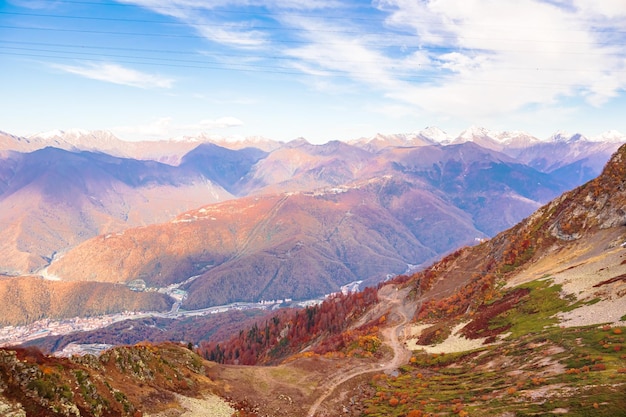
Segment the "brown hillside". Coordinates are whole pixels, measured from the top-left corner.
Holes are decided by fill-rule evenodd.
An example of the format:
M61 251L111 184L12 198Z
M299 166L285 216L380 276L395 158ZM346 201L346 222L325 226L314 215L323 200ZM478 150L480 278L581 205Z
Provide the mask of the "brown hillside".
M128 227L167 221L186 210L232 197L228 192L198 173L150 161L141 161L117 158L98 153L75 153L53 148L44 148L28 154L9 153L0 159L0 233L0 273L15 276L34 273L47 265L56 254L98 234L120 231Z
M21 325L45 318L60 319L81 316L92 316L136 310L153 311L165 311L171 307L171 301L165 295L156 293L134 293L124 286L93 282L61 282L44 280L38 277L0 277L0 299L4 301L0 306L0 326Z
M48 272L65 280L89 280L109 282L125 282L135 279L143 279L151 286L164 286L197 275L201 276L188 285L189 297L184 307L201 307L233 301L285 298L305 299L336 291L341 285L358 280L381 280L387 275L405 272L408 264L422 263L437 254L428 247L445 250L473 240L476 236L469 217L464 212L450 210L449 205L433 194L392 177L314 193L298 193L248 198L207 206L180 216L170 223L128 230L123 233L106 235L87 241L58 259L48 268ZM455 234L445 235L441 228L444 224L455 229Z
M437 317L463 314L480 306L485 298L493 297L496 282L523 282L540 277L537 271L544 275L560 272L567 268L576 268L592 262L599 264L605 262L616 264L611 274L615 274L625 268L611 256L620 256L626 239L626 146L622 146L613 156L599 177L554 200L514 227L475 247L462 249L426 270L411 277L411 281L416 283L422 298L421 317ZM623 297L624 293L616 289L617 298Z

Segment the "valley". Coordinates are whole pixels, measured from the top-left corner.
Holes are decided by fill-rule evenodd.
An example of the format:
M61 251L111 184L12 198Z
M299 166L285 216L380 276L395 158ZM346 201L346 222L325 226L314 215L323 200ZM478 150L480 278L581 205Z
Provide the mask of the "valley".
M626 329L626 145L613 154L597 177L540 204L559 187L555 179L510 161L510 157L474 143L379 149L374 155L358 152L359 169L376 174L331 184L349 173L337 160L324 184L310 181L328 170L317 171L342 144L319 148L299 141L276 149L297 150L309 169L286 179L284 170L272 185L260 185L258 173L267 158L234 166L249 166L255 181L236 183L224 177L220 185L234 192L247 183L260 187L257 193L203 205L180 214L163 223L148 224L90 237L56 254L45 270L54 281L35 276L5 276L0 281L5 320L14 316L26 321L3 327L4 347L0 348L0 411L8 416L141 416L164 417L198 415L208 406L221 416L398 416L502 416L552 414L615 416L626 410L626 363L624 333ZM501 213L500 222L513 221L519 208L494 209L518 200L535 209L503 232L483 232L488 213ZM393 164L376 166L389 154L394 154ZM424 156L434 154L439 162L433 165ZM543 189L530 185L541 180Z
M626 417L626 0L459 1L455 0L219 0L11 0L0 2L0 115L0 417Z
M301 139L285 143L261 139L237 142L215 141L205 137L159 143L126 143L106 132L60 131L26 139L2 133L2 171L0 175L0 221L8 226L0 229L0 270L8 279L0 279L0 291L20 294L2 311L5 325L21 325L44 318L55 320L88 315L119 314L125 311L169 311L174 303L185 311L242 302L253 303L271 299L307 300L338 291L342 285L358 280L369 286L406 271L406 265L426 265L461 246L479 243L531 214L548 200L598 174L603 165L624 138L615 135L597 139L559 133L543 141L522 132L498 132L472 127L454 138L432 127L412 134L382 135L345 142L334 141L318 146ZM156 293L132 294L119 285L142 281L151 289L176 285L188 295L183 300ZM81 300L64 308L46 300L60 291ZM28 296L36 281L24 276L41 274L56 279L38 288L38 298ZM96 285L101 295L98 300L79 295Z

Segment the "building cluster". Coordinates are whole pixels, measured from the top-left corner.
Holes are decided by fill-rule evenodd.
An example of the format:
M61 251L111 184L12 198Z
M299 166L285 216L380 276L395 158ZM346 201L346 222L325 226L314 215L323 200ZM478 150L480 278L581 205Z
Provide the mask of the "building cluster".
M59 335L82 331L88 331L104 327L118 321L134 318L145 315L145 313L133 312L124 312L124 313L93 317L78 317L56 321L48 319L40 320L25 326L12 326L0 327L0 347L4 346L15 345L46 336Z

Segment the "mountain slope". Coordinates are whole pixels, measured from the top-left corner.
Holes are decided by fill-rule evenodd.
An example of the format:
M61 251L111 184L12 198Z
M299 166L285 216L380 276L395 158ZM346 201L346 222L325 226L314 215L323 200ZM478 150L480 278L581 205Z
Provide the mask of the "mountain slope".
M305 299L336 291L346 283L359 280L381 280L388 274L405 272L408 264L420 263L434 256L428 246L443 246L447 249L474 239L477 233L464 213L452 210L435 196L400 180L389 178L313 193L299 193L240 199L202 208L182 215L170 223L129 230L120 235L102 236L88 241L54 261L47 271L66 280L88 279L112 282L143 279L151 286L164 286L200 274L187 288L189 296L184 306L192 308L235 301L286 298ZM431 216L455 225L457 232L454 236L443 237L438 233L439 224L426 222L419 228L408 227L399 218L408 218L409 210L415 216L427 219ZM422 201L421 208L410 207L411 202Z
M477 229L490 236L511 226L566 189L565 185L551 176L537 171L519 163L504 154L481 147L471 142L457 145L394 149L381 153L380 158L386 162L382 165L388 171L400 171L410 179L423 181L443 193L451 203L471 216Z
M207 178L209 178L223 188L234 194L234 186L246 175L247 175L256 162L266 157L267 153L255 148L246 148L239 150L232 150L212 144L202 144L197 147L188 153L183 157L179 166L190 171L202 173Z
M264 159L259 161L237 185L240 194L249 194L272 193L290 191L309 191L319 188L344 184L354 181L367 179L370 177L361 175L361 171L372 161L372 155L368 152L354 146L338 141L329 142L323 145L312 145L303 139L292 141L275 150Z
M254 301L285 298L306 299L337 291L342 285L355 281L377 282L389 275L405 272L410 265L417 265L456 248L483 238L529 213L562 187L543 174L515 162L505 155L468 143L445 147L393 148L374 155L336 141L320 147L299 141L258 161L252 168L254 180L249 177L243 181L265 181L264 191L275 188L305 188L327 183L333 187L311 192L277 194L245 198L193 211L169 223L147 228L127 230L121 235L102 236L85 242L51 264L47 272L66 280L92 280L108 282L126 282L142 278L150 287L162 287L200 275L182 289L189 292L183 308L198 308L238 301ZM198 153L198 161L205 161L203 152L213 153L212 147ZM242 160L223 157L228 166ZM369 179L341 184L359 177ZM235 191L234 183L223 180ZM287 170L275 169L278 163ZM184 162L180 168L190 168ZM493 211L500 214L494 220Z
M0 151L15 151L28 153L48 147L52 147L72 152L79 152L84 151L100 153L104 153L121 158L157 161L171 165L178 165L182 157L202 143L202 139L176 140L148 141L128 141L119 139L109 131L90 131L79 129L71 129L66 131L58 130L36 134L28 137L21 137L5 133L0 131Z
M0 326L10 326L22 325L46 318L55 320L79 317L86 317L117 313L136 310L151 311L167 311L171 306L172 302L170 298L163 294L155 293L136 293L124 286L105 283L87 282L63 282L44 280L38 277L0 277L0 297L3 301Z
M616 263L618 258L624 255L624 243L626 239L626 176L626 146L622 146L612 157L599 177L563 195L544 206L514 227L475 247L459 250L439 264L412 278L419 286L421 292L425 291L423 301L429 301L428 293L437 293L439 301L424 304L422 310L431 315L446 309L446 314L462 314L484 296L492 296L491 290L497 281L516 282L540 278L534 270L544 268L542 274L561 272L567 268L574 268L586 263L606 261ZM626 265L613 266L611 274L626 273ZM462 285L468 285L464 300L459 300L458 287ZM604 274L596 273L593 284L598 284ZM440 301L448 295L454 295L454 299ZM451 303L455 306L449 310L443 307ZM483 288L478 292L474 292L478 287ZM471 271L472 275L468 276L467 271Z
M46 265L56 253L97 234L122 230L130 225L138 225L164 221L192 207L229 198L230 194L198 173L154 162L115 158L107 155L87 152L75 153L52 148L45 148L28 154L10 153L0 163L0 222L5 225L0 232L0 271L9 274L30 273Z
M366 292L330 297L323 304L296 311L278 312L223 342L200 347L200 353L222 362L284 362L276 366L223 366L201 362L215 387L247 415L293 416L297 415L320 416L327 415L372 416L476 415L487 416L531 415L620 416L626 408L624 389L626 382L625 332L626 310L626 145L611 158L599 177L549 203L516 226L479 245L458 250L417 274L399 277ZM118 371L126 373L125 386L132 394L133 411L139 403L155 404L137 395L136 387L146 383L151 391L155 386L149 370L159 356L167 359L165 373L171 376L167 348L141 347L114 349L98 361L89 358L77 363L91 363L90 374L111 364L111 358L120 357ZM8 407L15 407L29 389L58 402L62 392L44 391L45 384L14 383L31 378L47 381L38 371L19 372L37 362L37 369L48 363L45 358L20 352L4 354L0 373L2 384L11 388L1 393ZM198 367L190 368L194 356L180 353L179 369L189 369L185 380L196 388ZM57 360L54 372L62 372L65 363Z
M157 349L148 345L139 345L132 347L120 347L105 353L98 358L91 356L66 359L46 357L34 349L0 350L0 411L5 417L34 416L60 417L65 416L139 416L180 415L188 411L209 413L213 417L230 417L235 410L224 400L215 394L221 388L205 374L211 365L180 345L162 345Z
M202 274L202 278L189 284L188 306L200 306L237 299L236 285L246 288L256 286L245 294L250 299L308 297L338 290L338 286L349 281L382 279L466 244L488 237L513 224L590 173L582 151L573 152L559 169L542 173L502 153L511 146L534 146L534 141L519 133L491 140L502 152L476 145L475 136L491 134L477 128L456 145L432 144L446 135L432 129L417 135L399 135L386 145L383 135L377 137L374 149L336 141L314 146L302 139L270 147L268 152L252 148L228 149L206 142L178 159L179 166L114 157L106 154L45 148L26 154L7 152L0 163L0 220L5 226L0 231L0 271L11 276L35 272L53 279L56 267L69 279L114 282L148 278L150 285L161 286ZM270 197L273 203L244 212L257 218L243 220L225 216L223 225L215 227L215 221L201 223L216 232L199 231L198 224L179 234L170 223L154 229L124 231L129 227L165 222L184 211L230 198L234 195ZM68 132L26 139L6 136L7 141L43 144L45 139L73 149L100 145L118 147L118 139L94 132ZM47 270L47 266L62 254L97 234L101 236L101 242L76 252L67 259L79 259L78 268L64 261ZM257 200L244 199L230 207L236 212L246 205L256 207ZM136 240L112 244L122 232ZM256 264L254 284L246 280L252 264ZM555 141L567 145L586 142L580 139ZM322 195L337 195L338 202L323 201ZM284 207L280 203L284 193L301 192L287 197ZM191 242L201 235L200 243L178 243L183 237ZM266 241L247 233L266 233ZM369 183L369 191L353 191ZM266 231L269 226L288 232ZM247 245L252 249L243 253L240 248ZM167 241L177 242L167 249ZM128 255L121 259L115 251Z
M379 358L372 366L371 355L341 371L330 372L318 398L301 407L311 415L343 414L357 416L479 415L483 416L568 414L576 416L599 415L621 415L625 409L626 357L623 353L626 316L626 145L612 157L598 178L553 201L513 228L480 245L455 252L423 271L411 276L399 277L379 290L381 301L346 331L341 330L339 335L319 330L313 336L308 358L323 353L316 363L322 367L323 358L338 357L336 368L347 355L363 355L363 347ZM239 357L249 354L242 343L251 333L243 331L228 342L210 346L209 356L219 352L223 361L233 346L240 346ZM399 337L412 352L408 362L401 362L398 371L384 373L376 370L395 364L402 351L394 337ZM307 311L312 329L323 319L324 304L320 309ZM255 352L259 359L276 350L276 345L272 343ZM394 350L393 360L384 356L381 340ZM406 316L415 310L414 325L408 326ZM332 356L328 352L329 345L336 350ZM279 339L281 347L291 342Z

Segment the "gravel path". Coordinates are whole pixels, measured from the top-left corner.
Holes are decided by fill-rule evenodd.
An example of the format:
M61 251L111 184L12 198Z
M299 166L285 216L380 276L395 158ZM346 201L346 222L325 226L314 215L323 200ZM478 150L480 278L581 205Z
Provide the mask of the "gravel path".
M325 400L330 397L337 387L351 379L364 374L376 371L394 371L401 365L408 362L411 356L411 352L405 347L404 343L399 340L404 334L404 327L410 320L412 316L412 311L407 311L403 303L408 292L408 288L400 291L394 287L386 286L379 293L379 297L384 300L384 304L390 308L391 312L400 316L400 321L394 325L386 328L381 331L384 342L392 348L393 352L393 356L388 363L367 365L361 368L355 369L347 374L343 373L330 379L324 388L323 393L317 399L309 409L307 416L312 417L316 415L317 411Z

